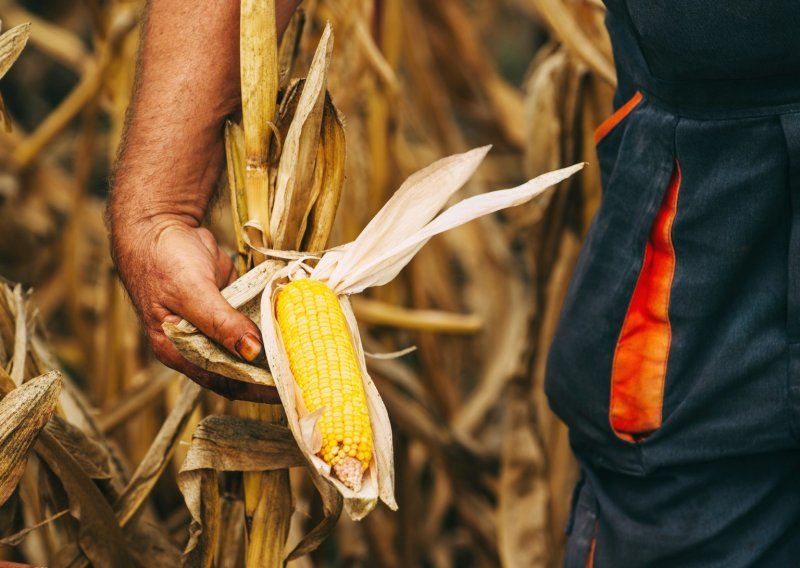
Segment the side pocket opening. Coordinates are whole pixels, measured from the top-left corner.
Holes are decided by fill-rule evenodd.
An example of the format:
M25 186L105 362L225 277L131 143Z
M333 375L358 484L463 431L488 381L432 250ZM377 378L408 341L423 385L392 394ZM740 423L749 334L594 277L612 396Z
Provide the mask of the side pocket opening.
M640 442L661 426L665 384L672 333L668 314L670 297L676 262L675 251L672 238L672 229L677 210L681 178L680 166L676 160L672 176L652 225L646 246L641 269L621 328L612 363L609 417L611 428L619 438L631 443Z

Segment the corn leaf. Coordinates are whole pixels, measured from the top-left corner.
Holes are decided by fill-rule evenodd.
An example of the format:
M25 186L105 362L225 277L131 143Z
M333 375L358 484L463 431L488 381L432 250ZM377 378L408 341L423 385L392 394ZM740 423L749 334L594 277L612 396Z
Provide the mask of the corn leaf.
M63 486L68 498L71 515L79 521L78 545L90 563L96 566L111 566L123 568L133 567L132 558L111 506L91 479L83 470L78 462L55 438L44 431L35 447L37 453L58 478ZM57 567L69 557L59 553ZM76 565L85 566L82 562Z
M283 35L278 51L278 89L283 90L287 87L291 75L291 71L298 53L303 29L305 25L305 12L301 9L297 9L290 21L288 26Z
M162 474L177 446L190 418L198 404L202 390L200 386L195 383L184 378L179 398L160 430L124 491L120 496L114 506L120 523L123 527L133 516L140 507Z
M19 56L24 48L30 35L30 23L26 23L17 26L0 35L0 79L4 76Z
M218 484L218 473L226 471L270 471L300 466L305 463L288 429L283 426L234 417L212 416L203 420L195 430L189 452L178 476L178 484L191 515L190 537L183 556L185 566L209 566L214 557L214 547L219 535L220 511Z
M282 147L282 151L277 173L275 196L270 223L270 231L273 237L274 247L280 249L293 249L297 247L298 234L302 239L302 233L313 201L312 197L314 166L317 158L328 71L333 44L333 37L330 26L326 26L302 89L297 108Z
M357 293L371 286L379 286L392 280L431 237L488 214L524 203L583 168L584 164L577 164L570 167L546 173L515 188L490 192L466 199L453 206L417 230L420 222L407 226L396 224L389 241L372 234L369 226L337 260L337 266L329 278L325 277L328 267L323 265L324 257L311 276L324 281L338 294L350 294ZM412 182L397 192L403 192L397 200L391 199L375 218L387 217L386 223L400 223L399 216L403 219L413 218L416 211L422 219L428 218L431 212L438 211L434 207L441 202L440 197L424 193L420 194L419 188L430 183L430 178L426 176ZM455 180L459 180L469 169L460 164L454 168ZM419 201L411 201L407 207L402 203L410 201L408 195L416 195ZM440 168L432 168L433 173ZM483 157L480 153L472 155ZM363 238L366 232L369 238ZM370 243L374 248L367 248Z
M308 216L308 230L304 238L301 249L312 251L320 251L326 247L336 214L344 185L346 158L345 134L341 118L329 96L326 96L323 112L321 140L322 152L322 165L319 158L315 169L321 169L321 186Z
M39 434L54 412L57 402L60 389L61 373L54 371L31 380L7 394L0 402L0 506L6 501L15 489L25 469L30 450L36 441Z

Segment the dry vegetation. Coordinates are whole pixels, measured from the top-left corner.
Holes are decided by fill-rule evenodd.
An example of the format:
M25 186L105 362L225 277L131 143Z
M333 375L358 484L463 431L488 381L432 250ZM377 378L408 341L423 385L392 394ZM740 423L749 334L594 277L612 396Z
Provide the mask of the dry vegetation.
M512 186L538 174L585 159L590 165L581 174L532 204L468 224L431 241L395 281L353 301L366 350L380 353L417 345L418 351L399 359L368 361L393 425L398 512L380 506L359 523L341 514L340 496L309 474L278 409L228 403L153 361L124 292L114 276L103 219L107 174L120 137L134 70L140 2L116 0L0 1L3 30L31 21L28 45L0 83L13 130L0 133L0 276L0 346L0 559L42 566L179 566L184 549L188 566L274 566L295 550L290 566L460 567L464 566L558 566L575 470L563 427L549 411L541 389L546 351L582 237L600 196L592 131L610 111L614 76L598 0L304 0L305 25L297 28L297 56L285 47L276 55L283 71L274 87L282 91L276 128L285 152L298 89L329 20L336 36L327 79L328 91L344 121L324 96L313 105L319 120L313 143L293 150L318 153L327 169L295 172L295 185L325 195L302 231L279 221L292 217L293 187L280 190L288 209L272 226L267 246L315 249L352 240L408 174L442 156L491 142L495 147L465 193ZM241 271L262 260L240 237L242 220L261 217L242 208L278 191L270 174L281 160L262 142L273 134L248 129L248 116L271 112L244 103L244 131L233 125L228 129L229 175L209 222L220 241L239 254ZM0 37L0 74L6 71L28 32L23 28ZM262 160L264 172L236 173L242 159ZM258 10L264 3L244 0L247 9Z

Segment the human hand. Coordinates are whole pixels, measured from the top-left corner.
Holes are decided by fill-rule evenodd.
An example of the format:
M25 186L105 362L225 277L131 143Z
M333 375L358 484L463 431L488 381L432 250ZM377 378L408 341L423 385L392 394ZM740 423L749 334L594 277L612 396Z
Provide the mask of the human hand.
M156 356L165 364L180 371L202 385L229 398L276 402L278 398L274 388L228 379L201 369L182 358L163 332L161 323L185 318L213 340L244 359L253 360L261 349L259 329L247 318L229 306L218 290L235 276L231 261L220 251L212 235L201 226L224 165L223 126L228 117L236 113L240 103L239 50L240 2L214 0L199 11L194 0L153 0L147 3L134 91L108 200L113 252L119 273L141 318ZM279 36L285 28L299 0L277 0L276 23Z
M201 332L245 361L252 362L262 353L261 332L251 320L230 306L218 291L236 278L237 274L231 260L218 246L212 234L205 228L192 226L176 217L112 226L113 249L118 271L138 313L155 354L164 364L183 373L202 386L230 399L278 403L277 391L272 387L229 379L197 367L182 357L162 331L162 322L177 323L183 318L195 325Z

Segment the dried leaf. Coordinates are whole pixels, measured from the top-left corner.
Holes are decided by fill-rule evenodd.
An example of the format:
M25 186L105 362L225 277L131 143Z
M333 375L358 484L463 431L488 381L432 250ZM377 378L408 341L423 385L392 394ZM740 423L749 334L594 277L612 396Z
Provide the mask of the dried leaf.
M562 132L561 115L561 106L566 77L569 70L570 60L563 49L553 51L553 45L541 49L547 52L536 66L526 85L525 114L525 124L529 125L527 132L528 143L524 153L525 173L530 176L534 176L557 167L563 160L560 144L553 144L552 141L561 139Z
M322 499L324 514L324 519L304 537L286 557L286 562L296 559L317 549L328 537L334 529L339 518L343 507L343 501L342 497L335 487L313 471L309 470L314 484Z
M127 486L114 505L120 524L124 527L140 507L160 477L179 442L182 434L198 403L202 389L195 383L184 378L181 393L176 403L147 452Z
M44 430L35 446L36 452L58 478L66 491L72 516L80 521L78 544L90 563L96 566L111 566L125 568L133 566L128 548L111 506L90 478L71 454L53 437ZM61 566L68 557L60 553L56 566Z
M11 117L9 113L6 105L4 99L0 95L0 120L4 125L4 129L6 133L11 133L12 129Z
M176 567L180 565L181 553L166 531L163 525L155 524L144 518L138 518L134 525L126 528L125 535L130 551L139 566L148 567Z
M179 329L177 325L166 322L162 326L165 334L172 342L180 354L190 362L202 368L222 376L246 382L251 382L268 385L273 384L270 372L256 365L244 362L234 356L199 332L186 333Z
M0 402L0 506L6 501L15 489L25 469L29 452L43 428L55 410L61 385L61 375L57 370L31 380L7 394Z
M70 512L66 509L50 516L37 524L26 528L12 535L0 539L0 546L18 546L27 535L36 530L46 525ZM0 568L2 568L2 564L0 564Z
M292 17L282 37L278 52L278 90L284 90L287 86L291 75L291 71L299 49L302 33L306 20L304 11L301 9L297 9Z
M246 363L206 337L187 321L183 320L177 324L166 322L162 325L165 334L173 343L181 355L194 364L223 376L247 382L254 382L270 386L274 384L270 372L256 365ZM239 309L260 326L260 301L251 301L261 294L266 284L274 273L283 266L283 262L267 261L258 265L222 291L223 295L233 307Z
M214 556L214 548L219 532L219 508L218 471L269 471L301 466L305 462L288 429L284 426L232 417L212 416L203 420L195 431L189 452L178 476L178 484L191 515L190 537L183 556L183 563L187 566L209 566Z
M345 134L341 118L336 108L327 95L323 112L321 142L323 153L324 162L322 170L322 186L308 217L308 230L302 246L304 250L319 251L325 248L333 225L344 185L346 158Z
M520 389L510 388L506 400L503 425L501 466L498 493L498 514L497 525L499 554L504 566L546 567L552 565L549 532L550 521L549 512L550 497L546 474L545 459L541 441L536 434L536 422L531 403Z
M17 284L14 288L13 295L13 308L16 316L15 321L15 335L11 373L12 378L17 385L21 385L24 379L28 347L28 333L26 317L27 313L26 307L21 285Z
M220 520L220 541L217 547L216 565L220 568L238 568L244 562L245 532L245 512L243 500L231 494L221 494Z
M270 226L274 247L279 249L296 248L298 235L302 236L309 211L313 203L311 193L314 168L312 167L317 158L328 69L333 45L333 36L329 24L325 29L321 38L307 77L304 82L297 109L284 142L277 174L274 204L271 215Z
M4 76L19 56L24 48L30 35L30 23L26 23L17 26L0 35L0 79Z
M96 442L92 440L82 431L70 423L55 415L48 425L47 430L63 448L71 454L79 464L81 468L92 480L107 480L111 478L111 466L109 462L107 451Z
M242 473L247 548L245 558L245 566L279 566L283 559L283 553L290 528L293 506L292 490L288 470L282 470ZM260 404L248 402L240 402L235 405L235 412L241 417L279 425L283 423L283 410L280 406Z
M616 85L616 74L612 62L607 59L601 50L597 48L583 32L582 28L575 20L564 3L560 0L530 0L537 9L539 13L553 30L561 42L568 48L595 73L610 85Z

